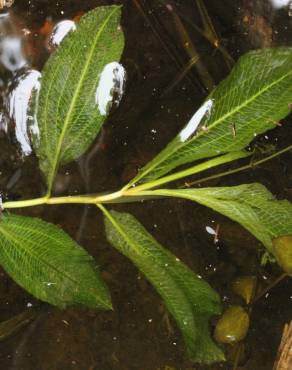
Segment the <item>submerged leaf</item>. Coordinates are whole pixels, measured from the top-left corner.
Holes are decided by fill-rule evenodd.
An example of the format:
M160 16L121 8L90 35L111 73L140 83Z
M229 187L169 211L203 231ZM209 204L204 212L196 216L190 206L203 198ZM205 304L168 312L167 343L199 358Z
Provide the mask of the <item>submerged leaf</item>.
M220 349L215 345L211 338L209 333L208 322L211 316L220 313L219 296L212 290L210 286L157 242L134 217L127 213L109 212L101 207L106 215L106 229L107 237L111 244L132 261L152 284L163 299L168 309L176 321L182 333L188 349L188 353L191 359L197 362L210 363L223 360L224 356Z
M245 338L249 328L249 317L247 312L240 306L232 306L227 309L219 320L217 324L215 329L214 336L217 342L222 343L233 344L237 343Z
M36 312L31 309L29 309L17 315L16 315L9 319L5 321L0 322L0 341L6 340L15 334L24 327L30 323L34 320L36 316Z
M256 283L257 281L255 276L241 276L237 278L232 282L232 288L233 292L243 298L246 304L250 304L254 296L256 288Z
M292 235L283 235L273 239L273 252L278 262L283 269L287 274L292 275Z
M275 127L278 121L285 117L290 111L289 107L292 100L292 48L275 48L249 52L242 56L236 64L228 78L222 81L192 118L188 124L168 146L140 171L134 182L147 182L160 177L180 165L200 159L214 156L225 153L239 150L245 147L253 140L255 136Z
M37 219L13 215L3 215L0 224L0 263L9 275L22 287L39 299L60 307L79 304L94 308L111 309L110 297L107 288L101 279L92 257L66 234L56 226Z
M211 208L220 213L239 223L253 234L259 240L260 240L269 251L274 255L273 244L273 239L280 236L292 234L292 204L286 200L277 200L262 184L253 183L230 187L220 187L195 189L159 190L152 191L147 193L153 195L177 197L192 200Z
M118 62L121 56L124 44L123 33L119 25L121 10L121 6L107 6L98 8L83 16L75 31L71 31L64 39L59 47L52 55L44 67L37 115L40 133L40 137L34 137L34 146L40 161L40 166L46 177L50 192L58 166L67 163L79 157L90 145L99 131L106 117L99 109L96 95L102 72L109 63ZM116 78L114 70L111 79L108 83L114 82Z

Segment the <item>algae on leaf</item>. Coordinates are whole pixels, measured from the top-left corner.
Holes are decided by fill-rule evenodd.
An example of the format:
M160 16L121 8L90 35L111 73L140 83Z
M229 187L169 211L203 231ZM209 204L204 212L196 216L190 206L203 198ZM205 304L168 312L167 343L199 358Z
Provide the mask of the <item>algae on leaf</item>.
M189 357L196 362L210 363L224 360L224 356L222 352L211 339L209 331L209 320L213 315L217 315L221 312L219 296L204 280L193 272L177 258L158 243L132 215L125 213L120 213L113 211L109 212L103 207L101 207L106 217L105 222L107 238L113 246L132 261L152 284L163 299L167 308L174 318L183 335L187 348Z
M212 157L221 154L239 150L245 147L258 135L275 127L278 121L284 118L289 113L292 94L292 48L286 48L265 49L249 52L241 57L227 78L221 82L209 96L187 125L168 146L140 171L133 182L147 182L158 178L180 165L204 158Z
M63 231L54 225L43 221L39 219L13 215L2 215L0 223L0 263L9 275L20 285L37 298L63 308L70 305L83 305L94 308L111 309L111 299L107 288L102 280L92 257Z
M99 84L101 73L107 64L119 61L124 47L124 36L119 24L121 13L121 6L99 7L83 16L75 31L66 36L61 45L49 59L44 68L37 112L37 118L41 137L33 137L34 147L40 161L40 166L46 178L49 191L50 192L59 165L65 164L77 158L86 151L97 135L106 117L99 109L96 99L96 92Z

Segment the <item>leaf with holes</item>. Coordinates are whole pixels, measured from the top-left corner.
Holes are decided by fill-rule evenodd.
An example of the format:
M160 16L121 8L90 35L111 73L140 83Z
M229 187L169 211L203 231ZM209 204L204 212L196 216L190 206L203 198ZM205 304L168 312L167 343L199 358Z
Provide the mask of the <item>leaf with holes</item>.
M239 150L245 147L259 134L276 127L277 123L289 113L292 100L292 48L274 48L249 52L241 57L228 77L219 84L206 100L187 125L170 144L139 172L133 182L148 182L160 177L180 165L204 158L216 156L221 154Z
M112 63L119 61L124 45L123 33L119 25L121 10L121 6L99 7L83 16L75 31L71 31L64 39L59 47L52 55L44 67L39 98L37 117L40 133L40 137L34 137L33 141L36 152L40 160L40 167L46 177L49 190L50 192L59 165L65 164L75 159L85 152L98 133L106 117L105 112L97 105L98 91L102 71L106 71L107 84L110 82L114 83L119 77L117 63ZM114 66L112 72L110 66Z
M107 288L101 279L92 257L65 233L57 227L39 219L13 215L2 215L0 223L0 263L9 275L20 285L37 298L63 308L69 305L83 305L94 308L111 309L111 301Z
M165 302L167 308L174 318L182 333L187 346L189 357L196 362L210 363L223 360L224 356L221 350L218 348L210 337L209 330L209 320L212 316L220 313L220 307L219 298L215 291L213 291L209 285L172 254L160 245L145 229L134 217L126 213L108 212L105 208L101 207L106 217L106 230L107 238L114 247L130 259L139 269L152 284Z

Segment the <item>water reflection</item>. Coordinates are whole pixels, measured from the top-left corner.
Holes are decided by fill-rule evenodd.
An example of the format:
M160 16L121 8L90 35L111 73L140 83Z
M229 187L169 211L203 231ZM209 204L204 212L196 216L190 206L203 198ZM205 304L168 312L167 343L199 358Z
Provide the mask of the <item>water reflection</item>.
M53 47L54 48L60 45L60 44L63 40L68 34L68 33L76 30L76 26L74 22L70 20L63 20L55 25L49 39L49 47Z
M14 72L24 67L27 63L23 53L22 46L22 40L12 20L9 12L5 12L0 14L0 64L2 65L2 69L7 70L13 73Z
M122 98L124 92L126 77L126 72L123 66L115 61L111 63L107 64L101 74L99 85L96 92L96 101L101 115L107 115L112 105L118 105Z
M291 2L291 0L270 0L270 1L274 8L278 9L288 6Z
M15 25L13 18L8 11L0 17L0 31L2 35L0 39L0 64L2 68L2 97L5 110L0 117L0 129L8 134L12 131L19 145L23 157L31 154L32 150L31 137L38 138L39 131L36 119L36 112L32 111L35 106L32 102L37 98L40 87L40 82L41 74L36 70L30 68L29 63L24 53L24 44L26 41ZM95 98L101 115L106 115L113 105L117 106L121 100L125 89L126 72L123 66L115 61L107 64L101 74L99 84L97 88ZM76 23L70 20L64 20L57 23L48 37L48 41L47 46L50 51L56 49L68 34L76 29Z
M39 81L40 73L37 71L28 70L29 65L23 51L23 40L12 20L10 13L8 12L2 14L0 18L0 30L1 34L0 41L0 62L2 73L1 77L2 87L2 95L4 110L0 118L0 129L6 133L13 128L16 139L20 146L21 151L24 156L29 155L32 151L27 127L29 116L29 107L33 89L39 89ZM35 124L32 131L36 132Z
M2 90L1 92L4 109L0 117L0 130L7 134L12 131L19 145L22 157L32 154L32 149L31 138L37 139L39 135L39 131L36 118L35 104L40 88L40 81L41 75L39 71L31 69L28 61L24 53L24 46L25 40L15 24L13 16L8 12L0 14L0 53L1 83ZM75 30L76 26L74 22L69 20L64 20L55 25L49 38L49 49L53 50L59 45L68 33Z
M8 36L1 39L0 44L0 61L3 66L9 71L14 72L26 66L27 62L23 56L22 47L22 42L20 38L13 36ZM1 18L0 21L1 23Z
M8 95L6 102L4 98L9 116L15 123L15 132L16 138L21 148L22 154L25 156L31 154L32 150L30 136L32 135L38 139L39 133L35 112L32 108L32 104L33 96L37 96L40 89L40 83L41 73L35 70L28 70L13 79L13 81L16 85Z
M214 103L212 99L209 99L199 108L188 123L184 129L180 132L179 137L182 142L184 142L187 140L196 133L198 129L204 118L208 118L209 114L210 115L213 104Z
M8 119L6 115L5 116L4 112L0 112L0 131L2 131L6 133L7 135L8 129Z

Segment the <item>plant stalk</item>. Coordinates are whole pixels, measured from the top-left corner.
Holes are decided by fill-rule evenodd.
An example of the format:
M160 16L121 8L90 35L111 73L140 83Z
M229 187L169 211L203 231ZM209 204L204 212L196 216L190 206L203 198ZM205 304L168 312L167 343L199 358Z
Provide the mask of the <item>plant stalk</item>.
M122 192L116 192L110 194L97 196L97 195L66 196L56 197L50 197L46 196L38 198L26 200L4 202L2 205L2 209L22 208L35 206L42 205L75 204L89 204L110 203L117 199L122 197Z
M159 179L142 184L129 189L127 184L122 190L123 193L129 195L138 195L142 191L149 190L168 183L184 178L220 165L223 164L228 163L232 161L250 156L253 153L245 151L240 151L236 152L232 152L206 161L181 171L168 175Z
M187 185L192 186L198 184L221 177L229 175L249 169L254 168L259 165L264 163L285 153L292 150L292 145L289 145L283 149L273 154L263 158L254 162L252 162L244 166L240 167L213 175L194 181Z
M219 165L230 162L234 160L246 157L253 153L242 151L240 152L229 153L212 159L192 167L158 179L135 187L129 188L129 184L120 190L109 194L99 195L95 194L91 195L65 196L57 197L51 197L47 195L39 198L24 200L3 202L0 208L5 209L9 209L22 208L43 205L72 204L93 204L126 202L133 201L133 199L143 198L158 197L165 196L165 194L152 193L151 191L147 192L149 190L170 182L195 174ZM215 178L228 175L251 168L263 163L291 150L292 150L292 145L291 145L267 157L253 163L238 168L234 170L228 171L212 176L204 178L188 184L188 186L203 182Z

